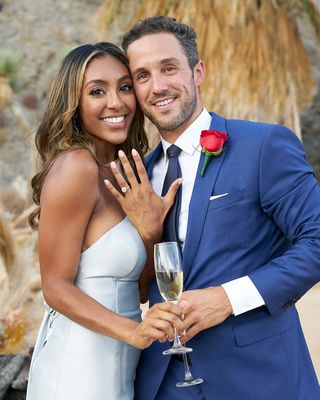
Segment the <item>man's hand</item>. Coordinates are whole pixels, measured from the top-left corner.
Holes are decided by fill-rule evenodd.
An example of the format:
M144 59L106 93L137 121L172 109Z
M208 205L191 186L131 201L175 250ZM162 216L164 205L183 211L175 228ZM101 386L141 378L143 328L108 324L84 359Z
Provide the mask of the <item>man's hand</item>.
M181 342L185 343L201 331L219 324L232 314L233 311L227 295L222 286L217 286L204 289L186 291L182 293L178 305L182 308L184 316L184 324L186 328L186 335L181 337Z

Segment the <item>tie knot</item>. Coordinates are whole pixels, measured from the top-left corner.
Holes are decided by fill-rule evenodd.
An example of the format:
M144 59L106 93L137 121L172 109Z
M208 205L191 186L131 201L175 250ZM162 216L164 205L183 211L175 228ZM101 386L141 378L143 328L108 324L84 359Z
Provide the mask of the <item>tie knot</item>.
M173 145L170 146L167 150L167 157L170 158L174 157L178 157L181 151L181 150L182 149L177 146L173 144Z

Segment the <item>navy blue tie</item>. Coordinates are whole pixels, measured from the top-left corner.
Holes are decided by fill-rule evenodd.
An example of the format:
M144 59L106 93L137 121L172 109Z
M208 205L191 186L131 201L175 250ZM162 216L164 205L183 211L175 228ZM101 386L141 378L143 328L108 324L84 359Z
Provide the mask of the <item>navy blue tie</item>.
M163 241L174 241L179 243L178 229L179 225L179 217L181 205L181 194L182 190L181 184L176 195L174 203L168 214L164 222L163 237ZM169 188L173 181L182 176L180 167L178 159L181 149L175 145L171 145L167 150L167 157L169 158L169 162L168 167L163 186L162 193L162 197L166 194Z

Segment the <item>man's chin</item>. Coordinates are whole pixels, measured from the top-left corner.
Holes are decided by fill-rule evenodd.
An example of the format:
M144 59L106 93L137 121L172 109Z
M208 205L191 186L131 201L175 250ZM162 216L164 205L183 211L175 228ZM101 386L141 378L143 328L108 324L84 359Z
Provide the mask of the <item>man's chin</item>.
M181 121L179 121L179 117L167 119L165 118L155 118L153 115L152 117L148 116L148 117L155 126L161 131L169 131L174 130L180 126L181 125Z

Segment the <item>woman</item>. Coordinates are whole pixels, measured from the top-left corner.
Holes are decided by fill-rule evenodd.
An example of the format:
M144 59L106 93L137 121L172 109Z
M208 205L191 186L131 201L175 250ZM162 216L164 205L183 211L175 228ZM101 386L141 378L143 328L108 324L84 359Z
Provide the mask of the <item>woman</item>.
M149 251L153 242L159 240L162 222L173 201L179 182L174 183L165 198L159 198L152 192L140 157L147 151L147 141L143 127L143 115L137 106L125 55L114 45L106 42L93 45L83 45L71 51L63 61L52 84L45 114L36 135L36 143L42 162L41 170L32 180L35 202L39 207L30 217L31 226L39 231L39 252L42 286L47 308L39 333L31 365L27 399L32 400L128 400L133 398L133 381L140 350L156 340L164 341L173 337L172 325L182 331L181 310L168 302L151 307L141 323L138 287L139 276L146 262L146 253L143 241ZM113 172L121 180L115 161L118 151L123 164L122 171L127 177L122 186L123 196L128 191L126 210L133 215L135 227L103 183L105 179L118 188ZM134 192L148 193L148 198L138 201ZM146 212L138 214L141 206Z

